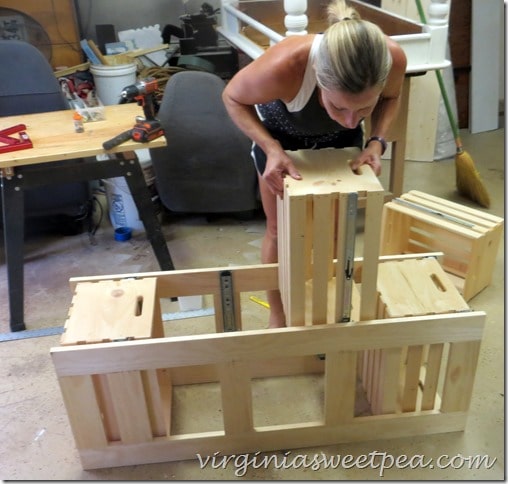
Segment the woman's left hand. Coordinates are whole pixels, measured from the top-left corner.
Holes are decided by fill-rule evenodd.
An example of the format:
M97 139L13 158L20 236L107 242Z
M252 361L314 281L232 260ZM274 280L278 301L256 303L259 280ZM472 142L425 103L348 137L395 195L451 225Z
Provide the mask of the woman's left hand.
M357 172L359 168L363 165L369 165L378 177L381 173L381 158L378 150L373 146L368 146L352 161L350 165L353 172Z

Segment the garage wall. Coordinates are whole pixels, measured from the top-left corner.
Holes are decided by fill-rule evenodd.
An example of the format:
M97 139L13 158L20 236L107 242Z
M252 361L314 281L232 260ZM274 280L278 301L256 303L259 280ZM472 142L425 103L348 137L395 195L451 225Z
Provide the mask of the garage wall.
M115 26L116 32L129 29L133 29L145 26L159 25L161 29L167 24L180 25L179 16L188 13L195 13L199 12L200 7L205 1L215 7L221 5L219 0L145 0L75 0L76 6L80 20L80 27L83 37L97 42L95 26L99 24L111 24Z

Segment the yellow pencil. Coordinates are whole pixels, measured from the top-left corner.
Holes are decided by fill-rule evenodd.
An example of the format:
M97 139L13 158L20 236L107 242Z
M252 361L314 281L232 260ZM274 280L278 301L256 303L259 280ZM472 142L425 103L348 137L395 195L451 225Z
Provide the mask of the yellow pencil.
M267 302L260 299L254 296L250 296L250 300L259 304L268 309L270 308L270 306Z

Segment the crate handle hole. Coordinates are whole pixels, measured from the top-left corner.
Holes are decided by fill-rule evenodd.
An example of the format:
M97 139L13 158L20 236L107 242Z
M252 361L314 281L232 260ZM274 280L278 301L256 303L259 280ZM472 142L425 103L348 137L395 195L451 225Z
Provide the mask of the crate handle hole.
M431 278L438 290L439 290L442 292L446 292L446 288L441 281L437 275L433 273L432 275L431 273Z
M140 316L142 315L143 305L143 296L138 296L136 300L135 311L135 316Z

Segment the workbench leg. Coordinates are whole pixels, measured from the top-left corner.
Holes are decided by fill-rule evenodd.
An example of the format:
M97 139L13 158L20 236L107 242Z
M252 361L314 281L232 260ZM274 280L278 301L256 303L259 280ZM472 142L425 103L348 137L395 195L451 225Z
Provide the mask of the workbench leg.
M17 174L12 177L3 176L1 179L5 248L5 256L7 273L11 331L20 331L25 330L24 317L24 219L24 189L31 188L51 183L65 183L77 181L124 176L128 185L142 221L149 241L159 264L161 270L174 270L173 263L159 222L155 213L149 190L146 184L142 170L137 159L125 163L111 160L103 162L94 161L79 163L71 163L63 165L42 166L38 169L33 167L28 171L24 172L20 169Z
M22 331L26 329L24 321L24 217L24 193L21 180L14 177L10 178L2 177L1 182L4 240L4 250L7 278L8 295L10 314L10 331Z
M128 170L124 176L136 205L140 219L143 223L146 234L151 244L159 264L161 270L174 270L174 267L161 226L155 213L152 200L149 193L139 161L134 160L129 166Z

